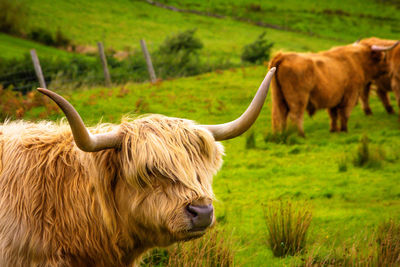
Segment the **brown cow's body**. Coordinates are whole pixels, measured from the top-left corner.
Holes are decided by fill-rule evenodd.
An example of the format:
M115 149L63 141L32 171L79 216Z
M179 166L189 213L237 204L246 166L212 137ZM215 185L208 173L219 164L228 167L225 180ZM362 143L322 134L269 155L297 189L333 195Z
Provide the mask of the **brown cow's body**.
M341 121L341 131L347 131L347 122L350 114L358 99L361 88L365 87L368 81L376 77L379 71L377 64L381 61L382 52L372 52L370 47L365 45L348 45L317 53L278 53L269 64L278 68L272 82L272 123L274 131L283 131L286 127L287 116L296 125L300 135L304 135L303 124L303 116L306 109L311 116L317 109L327 109L331 118L330 130L334 132L339 130L337 126L337 118Z
M376 85L377 89L376 91L378 96L382 102L387 112L390 114L394 113L393 109L390 103L388 96L388 92L393 91L396 98L397 104L400 108L400 45L398 45L391 50L387 52L385 59L385 63L382 67L383 75L374 80L374 84ZM370 45L389 46L393 46L398 42L395 40L386 40L373 37L361 40L360 43ZM370 86L367 86L363 92L361 96L361 100L363 105L363 109L366 115L373 114L369 105L369 98Z

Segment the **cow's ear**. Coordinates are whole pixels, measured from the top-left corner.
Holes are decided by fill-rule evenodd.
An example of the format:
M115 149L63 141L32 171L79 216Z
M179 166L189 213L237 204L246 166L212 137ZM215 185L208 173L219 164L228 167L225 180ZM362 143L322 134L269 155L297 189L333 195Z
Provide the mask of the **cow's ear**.
M384 59L386 53L381 51L376 51L372 50L371 53L371 57L374 62L379 62L383 59Z

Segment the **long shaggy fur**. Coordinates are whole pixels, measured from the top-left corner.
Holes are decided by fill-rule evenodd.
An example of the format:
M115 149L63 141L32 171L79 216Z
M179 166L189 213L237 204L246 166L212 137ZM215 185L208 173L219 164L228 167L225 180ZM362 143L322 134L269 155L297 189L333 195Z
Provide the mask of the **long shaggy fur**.
M69 126L65 123L42 122L37 124L21 121L4 123L0 128L1 169L0 178L0 266L125 266L137 262L143 252L152 247L168 245L174 242L197 237L188 232L190 222L185 213L185 206L190 203L210 204L214 197L211 186L213 176L221 166L223 149L208 131L187 120L154 115L135 119L126 118L120 125L102 124L89 130L94 133L107 132L117 128L123 135L122 149L111 149L89 153L81 151L74 143Z

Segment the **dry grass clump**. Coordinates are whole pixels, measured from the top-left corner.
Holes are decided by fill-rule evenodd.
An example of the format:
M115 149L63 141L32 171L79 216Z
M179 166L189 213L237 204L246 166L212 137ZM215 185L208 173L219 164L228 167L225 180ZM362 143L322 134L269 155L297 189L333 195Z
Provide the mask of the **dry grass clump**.
M351 244L344 244L338 248L333 248L324 255L319 255L314 251L310 252L304 259L303 257L303 263L296 266L309 267L321 267L325 266L336 267L372 267L376 266L375 261L373 246L371 242L368 242L366 247L360 248L361 246L358 241Z
M363 135L360 140L360 142L356 152L353 158L353 165L357 167L378 168L382 167L383 162L385 159L385 151L381 148L379 147L371 148L369 138L365 135Z
M267 241L275 257L283 257L289 255L294 255L300 252L305 248L306 242L306 235L312 219L312 214L310 206L308 204L302 203L295 204L289 201L279 201L270 203L264 210L265 220L268 232L268 237Z
M332 248L322 256L315 250L311 250L306 257L302 259L304 261L296 266L311 267L328 266L333 267L346 266L353 267L391 267L400 266L400 223L394 219L381 223L376 232L372 234L368 237L361 240L354 239L350 244L344 244L338 248Z
M377 253L377 266L400 266L400 223L392 219L388 221L381 224L378 229L377 238L377 246L378 244Z
M281 132L277 132L275 133L269 132L264 135L264 141L267 143L271 142L272 143L289 145L293 145L301 143L298 136L297 135L297 130L293 127L289 127L289 128Z
M246 136L246 143L245 148L248 149L252 149L256 148L256 144L255 135L254 131L250 131Z
M182 267L193 267L197 266L208 267L228 267L234 265L234 258L235 252L231 236L227 236L226 232L219 229L213 228L204 236L202 238L187 242L179 243L163 250L157 249L152 251L143 261L142 266L159 266Z

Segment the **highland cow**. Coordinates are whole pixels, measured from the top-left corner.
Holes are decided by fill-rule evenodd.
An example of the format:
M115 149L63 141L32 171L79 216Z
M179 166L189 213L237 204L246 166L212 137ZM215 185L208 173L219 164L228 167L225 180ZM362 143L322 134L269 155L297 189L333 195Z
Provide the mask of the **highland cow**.
M214 222L212 178L222 164L223 147L218 141L233 138L243 133L254 123L263 105L275 69L271 69L259 89L251 104L241 117L234 121L218 125L198 125L188 120L155 115L133 119L125 118L120 125L102 124L88 130L76 110L64 98L46 89L38 89L57 103L67 117L69 124L48 122L32 123L22 121L6 122L1 126L0 229L0 266L128 266L137 264L142 254L152 247L169 245L175 242L201 237Z
M382 65L382 70L383 74L367 85L361 95L361 101L365 115L369 115L373 113L369 105L369 94L371 89L371 85L374 84L376 87L376 92L387 112L387 113L392 114L394 113L393 107L391 105L388 96L388 92L393 91L397 102L398 107L400 107L400 45L398 45L400 42L396 40L387 40L374 37L370 38L367 38L360 41L361 44L364 44L377 47L387 47L391 48L386 54L384 59L384 63L386 63ZM399 114L400 116L400 109Z
M311 117L319 109L327 109L331 119L330 128L331 132L339 131L337 124L338 117L341 123L340 131L347 131L347 125L350 114L357 101L361 90L366 86L368 82L380 76L383 62L383 55L382 48L361 44L354 44L333 48L327 51L316 53L279 53L270 61L270 67L276 67L277 71L272 81L272 125L275 132L285 130L288 116L298 129L299 135L304 136L303 121L304 113L306 109Z

